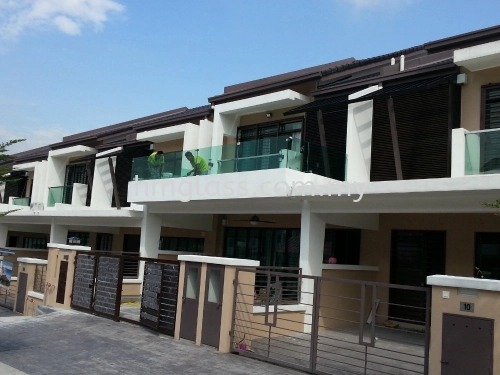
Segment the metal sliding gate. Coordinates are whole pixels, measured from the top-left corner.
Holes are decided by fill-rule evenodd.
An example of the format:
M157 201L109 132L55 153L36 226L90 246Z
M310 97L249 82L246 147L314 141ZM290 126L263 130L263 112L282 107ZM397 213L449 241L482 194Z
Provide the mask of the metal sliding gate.
M114 319L118 321L122 320L143 325L161 332L173 335L175 326L177 299L177 293L179 278L179 262L157 259L96 253L77 254L75 262L75 268L71 307L75 309ZM121 314L121 306L124 269L129 268L134 264L139 268L139 262L144 262L144 273L142 285L142 295L140 304L137 308L137 319L131 319L132 314Z
M233 352L316 374L354 374L358 375L393 374L403 375L428 374L428 358L430 326L430 289L426 288L344 279L295 275L296 283L290 282L290 273L254 270L237 269L235 283L235 297L231 335ZM395 292L404 297L405 304L401 304L402 299L398 297L398 304L391 303L391 295ZM255 287L255 280L267 279L268 285ZM288 299L281 296L292 295L299 293L299 305L296 299ZM295 289L301 284L301 290Z

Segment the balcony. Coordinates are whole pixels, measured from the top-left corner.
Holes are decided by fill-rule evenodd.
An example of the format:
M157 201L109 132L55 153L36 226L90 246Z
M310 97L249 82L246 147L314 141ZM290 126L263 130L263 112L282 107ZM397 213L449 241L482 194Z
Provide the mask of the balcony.
M190 150L195 160L200 162L200 168L194 169L191 163L185 156L186 151L163 154L164 161L163 168L148 163L148 157L134 158L132 167L131 180L155 180L190 176L222 174L284 168L302 172L309 172L343 181L345 180L346 160L345 153L332 150L287 136L247 141L220 146Z
M500 174L500 129L490 129L488 130L469 132L465 134L465 175Z
M29 207L31 202L31 198L29 197L26 197L22 198L13 198L12 200L12 204L18 206L25 206Z
M73 189L73 185L69 186L65 186L53 187L49 188L49 194L47 206L50 207L54 207L56 203L71 204Z
M50 187L49 190L47 207L54 207L58 204L66 204L74 206L86 206L88 186L87 184L74 183L73 185L60 186L56 187Z

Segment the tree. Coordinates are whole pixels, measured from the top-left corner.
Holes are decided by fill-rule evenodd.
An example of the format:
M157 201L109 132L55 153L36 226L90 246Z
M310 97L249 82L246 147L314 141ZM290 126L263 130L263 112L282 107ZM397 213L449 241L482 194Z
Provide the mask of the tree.
M24 141L26 139L16 139L0 143L0 165L12 159L12 156L8 155L8 147L14 144ZM11 170L11 166L0 166L0 186L4 184L8 181L12 181L7 174ZM0 213L0 217L5 216L8 214L18 210L13 210L2 213Z

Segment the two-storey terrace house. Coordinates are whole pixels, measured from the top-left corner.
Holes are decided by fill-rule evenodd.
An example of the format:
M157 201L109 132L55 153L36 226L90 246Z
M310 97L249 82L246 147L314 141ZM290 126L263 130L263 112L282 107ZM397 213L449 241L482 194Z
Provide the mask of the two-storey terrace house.
M366 59L350 59L227 87L222 94L209 98L210 106L189 110L185 108L64 138L62 143L16 156L14 171L26 177L26 188L5 186L4 211L21 202L15 199L31 197L31 207L1 218L0 245L25 248L21 239L39 233L52 242L66 242L69 237L87 238L91 247L102 250L136 252L149 257L173 257L179 253L202 252L206 254L259 260L263 266L301 267L304 274L342 277L411 285L424 285L428 274L474 276L478 272L489 278L500 278L500 218L482 204L500 196L496 134L500 76L499 60L500 27L493 27ZM146 161L153 149L164 151L164 165L161 174L153 175ZM392 303L417 305L424 302L397 293L390 296ZM390 315L404 317L409 312L401 308ZM135 266L134 271L140 281L141 270Z

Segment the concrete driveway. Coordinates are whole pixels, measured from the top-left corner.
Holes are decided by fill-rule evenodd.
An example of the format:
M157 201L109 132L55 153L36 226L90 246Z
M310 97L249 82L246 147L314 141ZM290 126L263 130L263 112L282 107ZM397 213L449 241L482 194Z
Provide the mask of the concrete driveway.
M284 374L297 375L303 373L232 354L220 354L210 347L198 346L183 340L177 341L170 337L138 326L122 322L117 322L87 314L74 311L68 311L30 318L14 318L0 316L0 375L46 375L133 374L149 375L172 374L206 374L210 375L233 374Z

